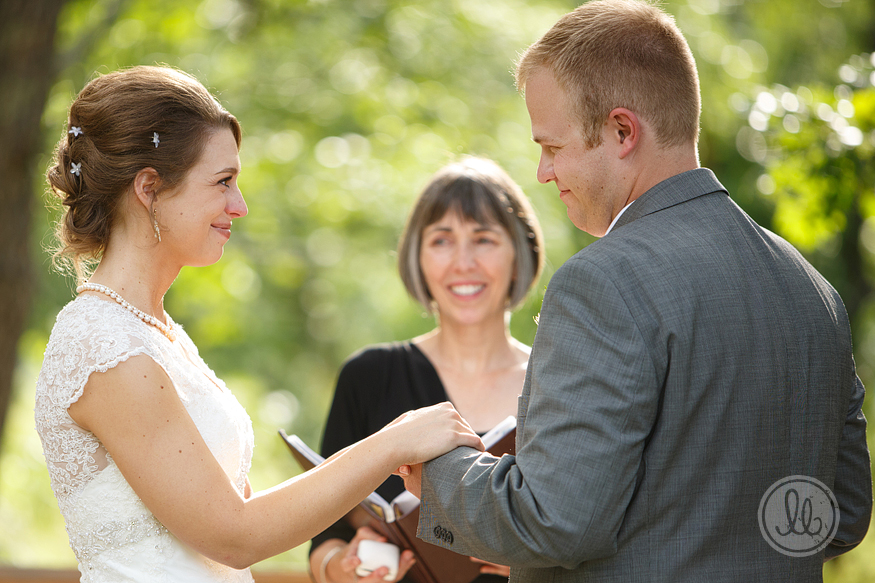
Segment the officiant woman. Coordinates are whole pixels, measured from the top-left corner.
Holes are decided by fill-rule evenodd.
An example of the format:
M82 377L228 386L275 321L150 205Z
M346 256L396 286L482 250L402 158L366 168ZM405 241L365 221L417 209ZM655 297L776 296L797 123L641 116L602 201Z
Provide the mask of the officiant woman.
M398 249L398 268L407 292L436 318L435 329L408 341L370 346L351 356L341 369L323 438L322 453L325 457L371 434L401 412L449 400L480 435L517 411L517 399L524 382L530 348L512 337L509 330L510 312L522 303L541 275L544 259L544 245L539 223L525 194L503 169L491 160L469 157L440 168L421 193L407 221ZM361 539L379 539L377 533L365 527L355 531L342 520L312 540L310 564L317 583L380 582L383 569L361 579L355 575L357 545ZM507 580L508 567L483 563L478 582ZM403 491L402 479L392 475L377 491L389 501ZM399 580L414 563L411 551L403 552L398 576Z

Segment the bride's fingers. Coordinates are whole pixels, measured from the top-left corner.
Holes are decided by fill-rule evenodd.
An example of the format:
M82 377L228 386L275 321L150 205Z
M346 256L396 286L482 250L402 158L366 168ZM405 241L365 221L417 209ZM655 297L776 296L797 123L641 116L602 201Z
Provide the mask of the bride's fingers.
M405 464L418 463L432 459L460 446L472 447L480 451L485 450L481 440L466 421L461 417L451 403L446 402L436 405L404 413L386 427L390 431L397 432L397 442L408 444L413 447L408 450L408 457L399 461ZM394 473L404 476L400 464Z
M462 445L476 449L482 452L486 451L486 447L480 437L476 433L472 435L465 435Z
M462 432L465 437L464 445L483 451L486 449L481 439L466 420L460 416L459 418L463 426Z

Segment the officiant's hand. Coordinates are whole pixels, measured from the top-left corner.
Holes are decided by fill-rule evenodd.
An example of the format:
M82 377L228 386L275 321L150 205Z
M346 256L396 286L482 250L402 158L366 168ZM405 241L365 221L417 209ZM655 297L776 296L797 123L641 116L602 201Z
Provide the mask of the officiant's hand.
M417 464L413 465L405 465L400 467L395 473L404 479L405 489L418 498L421 498L421 490L422 464Z
M357 555L359 543L363 540L372 540L386 543L386 539L373 530L367 527L358 528L355 537L346 545L339 539L334 539L327 541L320 546L311 558L320 561L335 547L339 547L340 551L334 551L328 562L324 567L311 565L315 577L316 572L324 573L325 580L317 583L385 583L384 577L388 572L388 568L380 567L365 577L356 576L355 570L361 562ZM400 555L397 575L394 581L399 581L404 577L416 561L411 550L404 550Z

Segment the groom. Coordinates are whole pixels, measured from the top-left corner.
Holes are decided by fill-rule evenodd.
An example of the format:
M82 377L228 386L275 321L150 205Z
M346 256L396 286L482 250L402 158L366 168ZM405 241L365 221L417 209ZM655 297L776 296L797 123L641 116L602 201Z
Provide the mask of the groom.
M555 183L573 224L600 239L576 254L555 273L547 289L519 408L516 456L498 458L461 448L413 470L406 483L422 500L419 536L428 542L512 567L511 582L658 582L821 581L822 562L856 546L866 533L872 507L872 487L862 405L865 391L855 373L848 319L839 294L785 241L758 225L735 204L710 170L698 167L699 87L693 55L671 18L648 2L603 0L586 4L566 15L524 54L517 68L517 85L524 91L534 140L541 148L538 180ZM821 485L824 499L834 496L840 512L814 516L829 527L803 553L775 541L775 532L815 532L810 504ZM793 499L809 512L804 523L783 516Z

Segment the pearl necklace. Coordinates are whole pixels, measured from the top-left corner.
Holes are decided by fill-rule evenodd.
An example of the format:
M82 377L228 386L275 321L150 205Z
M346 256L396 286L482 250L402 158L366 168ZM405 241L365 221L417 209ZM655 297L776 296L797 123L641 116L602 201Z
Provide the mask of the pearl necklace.
M144 322L155 327L172 342L176 340L176 333L167 325L161 322L155 317L140 310L125 300L116 292L110 288L100 284L86 283L76 287L76 292L80 294L85 291L92 291L102 293L108 296L137 317Z

